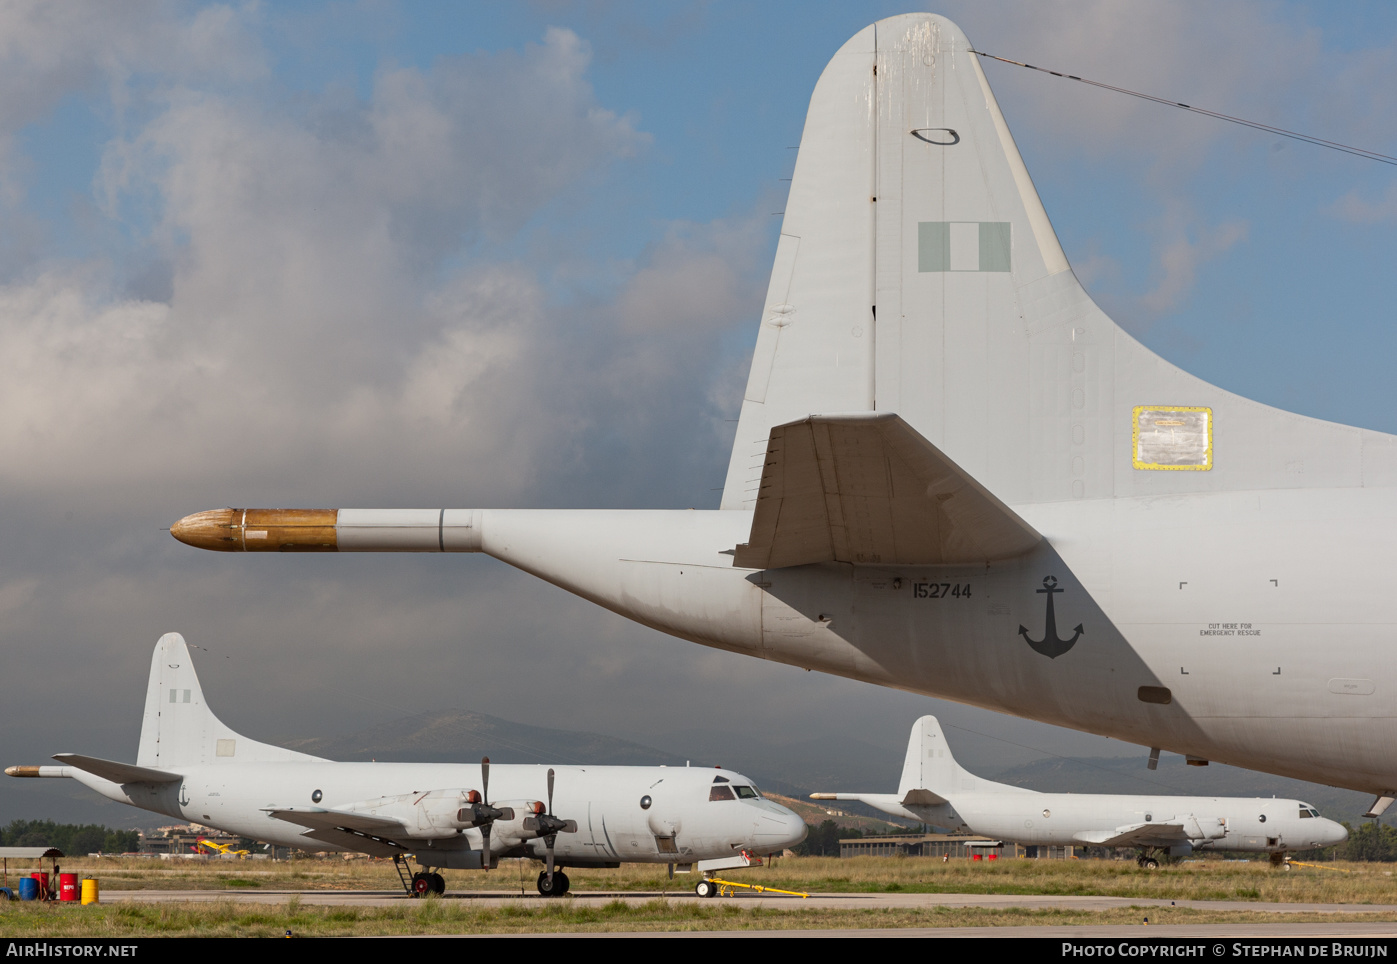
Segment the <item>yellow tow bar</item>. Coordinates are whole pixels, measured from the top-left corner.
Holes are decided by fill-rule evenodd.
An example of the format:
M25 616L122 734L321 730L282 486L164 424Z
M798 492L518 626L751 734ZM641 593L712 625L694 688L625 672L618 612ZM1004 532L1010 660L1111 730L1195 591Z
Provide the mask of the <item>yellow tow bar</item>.
M1295 866L1310 867L1318 869L1323 869L1347 873L1354 872L1343 868L1333 867L1317 864L1301 862L1291 859L1288 863Z
M761 893L774 893L805 898L809 897L808 893L788 891L775 888L729 881L718 878L709 878L709 882L719 886L718 896L733 896L738 888L748 889Z

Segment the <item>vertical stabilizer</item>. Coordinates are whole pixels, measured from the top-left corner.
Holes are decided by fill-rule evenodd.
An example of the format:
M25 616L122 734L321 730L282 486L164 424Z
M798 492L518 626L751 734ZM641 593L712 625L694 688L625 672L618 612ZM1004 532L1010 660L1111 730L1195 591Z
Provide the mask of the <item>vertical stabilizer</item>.
M1181 371L1143 347L1098 308L1075 278L971 44L954 22L928 13L884 19L859 32L835 54L816 85L807 114L721 504L726 509L754 508L772 428L811 417L872 411L894 413L1007 505L1228 490L1396 484L1397 438L1303 418L1240 398Z
M1026 792L1018 788L978 778L955 762L936 716L929 715L919 718L912 728L898 791L899 797L906 800L909 790L928 790L940 797L953 800L957 794L968 792Z
M138 766L177 768L200 765L242 762L312 761L318 758L247 739L228 728L208 708L184 638L179 633L168 633L160 638L153 653L137 760Z

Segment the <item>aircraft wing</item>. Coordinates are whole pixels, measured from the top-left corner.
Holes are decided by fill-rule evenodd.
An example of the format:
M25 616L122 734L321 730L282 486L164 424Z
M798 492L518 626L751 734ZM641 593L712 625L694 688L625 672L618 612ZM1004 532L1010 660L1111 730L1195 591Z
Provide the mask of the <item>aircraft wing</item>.
M284 808L268 808L265 812L275 818L309 828L314 831L343 829L363 833L376 834L402 832L404 828L399 820L333 809L288 807Z
M182 774L71 753L54 754L53 759L65 764L119 784L136 783L168 783L183 780Z
M1143 823L1119 827L1113 830L1087 831L1075 833L1072 839L1095 845L1111 847L1166 847L1190 842L1191 838L1182 822Z
M1041 542L1042 535L894 413L856 413L845 415L820 415L771 429L749 542L736 546L733 565L743 568L780 568L827 561L914 565L977 563L1023 555Z
M390 857L407 852L406 848L390 840L334 828L308 830L302 834L303 837L366 854L373 857Z

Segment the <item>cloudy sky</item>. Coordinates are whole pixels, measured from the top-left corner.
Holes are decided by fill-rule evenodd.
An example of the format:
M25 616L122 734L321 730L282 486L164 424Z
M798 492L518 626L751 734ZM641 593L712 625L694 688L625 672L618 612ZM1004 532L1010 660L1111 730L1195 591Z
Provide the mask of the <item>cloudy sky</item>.
M697 731L772 742L844 737L901 747L912 718L929 710L986 736L962 734L963 762L989 770L1032 754L1003 740L1056 753L1133 754L1133 747L702 648L643 629L485 557L225 556L183 548L161 530L186 512L223 505L716 507L806 103L828 57L868 21L904 11L899 3L515 3L62 4L5 0L0 5L0 648L5 686L4 763L35 763L63 749L133 759L150 649L161 632L179 630L195 645L206 692L226 722L256 738L333 735L430 708L461 706L530 724L601 731L677 750ZM1112 316L1165 357L1235 392L1316 416L1397 432L1392 254L1397 236L1397 169L991 62L985 69L1078 275ZM1397 8L1389 4L944 3L982 50L1397 155ZM0 823L41 809L10 783L0 787Z

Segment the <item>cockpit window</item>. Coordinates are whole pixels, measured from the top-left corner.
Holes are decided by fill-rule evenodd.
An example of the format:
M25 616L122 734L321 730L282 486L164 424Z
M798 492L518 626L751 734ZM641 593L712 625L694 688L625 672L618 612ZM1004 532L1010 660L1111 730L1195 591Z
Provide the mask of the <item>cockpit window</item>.
M755 788L751 786L741 785L734 785L733 789L735 790L738 797L744 799L751 799L759 797L759 794Z
M713 783L717 784L720 783L729 783L730 781L726 778L722 776L715 776Z
M710 788L709 801L731 800L735 799L733 791L729 786L715 785Z
M1299 811L1299 818L1312 818L1320 816L1315 808L1305 804L1301 804Z

